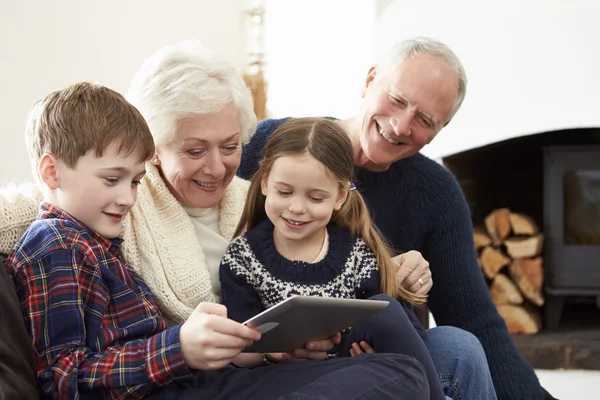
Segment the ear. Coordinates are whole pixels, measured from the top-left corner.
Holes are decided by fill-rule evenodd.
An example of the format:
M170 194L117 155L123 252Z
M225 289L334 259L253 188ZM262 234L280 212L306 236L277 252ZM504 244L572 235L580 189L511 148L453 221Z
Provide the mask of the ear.
M38 167L38 173L42 182L51 190L55 190L59 188L59 181L58 160L53 156L47 153L45 153L40 160Z
M365 85L362 87L361 92L361 98L364 98L367 90L374 81L376 74L376 66L372 66L369 70L365 81Z
M157 166L160 165L160 161L158 155L158 151L157 153L156 151L151 160L152 164L157 165Z
M267 191L268 187L267 182L267 178L263 178L261 181L261 191L262 195L266 197L267 195Z
M334 205L334 209L335 211L339 211L347 199L349 192L349 188L346 186L339 190L338 196Z

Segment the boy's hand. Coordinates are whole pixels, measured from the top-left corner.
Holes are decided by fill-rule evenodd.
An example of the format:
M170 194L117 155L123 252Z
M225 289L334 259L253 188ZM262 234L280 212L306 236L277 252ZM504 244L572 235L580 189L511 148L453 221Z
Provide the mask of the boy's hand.
M225 366L246 347L261 337L259 332L227 318L227 310L225 306L214 303L200 303L180 329L180 346L186 364L192 369L205 370L219 369Z

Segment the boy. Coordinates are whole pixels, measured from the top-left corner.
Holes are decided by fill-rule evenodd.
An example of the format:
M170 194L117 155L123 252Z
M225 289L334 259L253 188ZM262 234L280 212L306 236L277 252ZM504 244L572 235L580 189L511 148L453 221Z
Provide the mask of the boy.
M142 398L154 393L155 398L324 398L384 398L400 385L422 385L424 378L420 365L413 363L412 381L406 381L406 360L394 355L366 355L352 359L283 364L250 370L227 365L242 349L261 337L258 332L226 318L226 308L217 304L200 304L184 324L168 327L160 312L148 287L122 257L119 251L121 224L136 200L137 188L145 172L144 163L154 155L155 149L148 127L139 112L119 94L107 88L85 82L49 94L30 111L26 132L27 145L35 175L43 187L44 199L37 217L6 260L6 265L15 286L35 353L38 385L46 397L65 399L92 398ZM219 352L221 361L208 363L205 358L207 352ZM348 373L358 377L350 384L342 381Z

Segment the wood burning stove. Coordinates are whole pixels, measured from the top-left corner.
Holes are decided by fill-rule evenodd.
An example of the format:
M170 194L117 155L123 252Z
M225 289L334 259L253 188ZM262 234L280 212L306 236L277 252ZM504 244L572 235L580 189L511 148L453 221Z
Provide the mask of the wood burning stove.
M547 297L545 312L545 321L548 328L555 329L558 325L567 296L594 296L600 309L600 146L588 145L586 146L549 146L543 148L544 164L543 220L546 237L544 249L545 267L545 289Z

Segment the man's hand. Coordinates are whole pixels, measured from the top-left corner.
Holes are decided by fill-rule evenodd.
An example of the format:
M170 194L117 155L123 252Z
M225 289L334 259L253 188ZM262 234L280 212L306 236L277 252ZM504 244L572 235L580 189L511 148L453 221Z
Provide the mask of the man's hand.
M433 285L432 276L429 266L429 262L424 259L420 252L414 250L404 253L392 258L392 261L396 268L396 276L398 284L400 284L406 289L415 294L424 296L430 291Z
M261 338L259 332L227 318L227 310L225 306L214 303L200 303L180 329L180 346L186 364L192 369L205 370L220 369L228 364L245 348Z

